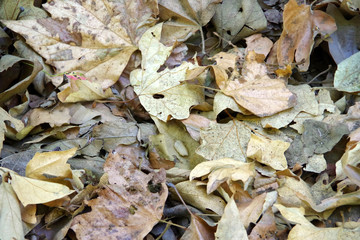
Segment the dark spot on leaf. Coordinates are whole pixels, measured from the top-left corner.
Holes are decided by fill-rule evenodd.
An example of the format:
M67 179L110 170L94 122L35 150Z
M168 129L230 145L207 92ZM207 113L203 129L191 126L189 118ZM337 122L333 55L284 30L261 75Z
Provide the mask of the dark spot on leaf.
M164 95L160 94L154 94L153 97L155 99L163 99L164 97Z
M228 30L225 32L229 35L231 35L231 31L229 30Z
M242 13L243 12L243 8L241 6L238 12Z
M157 36L152 32L151 33L153 37L155 37Z

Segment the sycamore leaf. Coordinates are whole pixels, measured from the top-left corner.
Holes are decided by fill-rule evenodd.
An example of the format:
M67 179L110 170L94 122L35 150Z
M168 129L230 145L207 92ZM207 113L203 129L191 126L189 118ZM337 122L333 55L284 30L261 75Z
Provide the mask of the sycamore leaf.
M24 239L24 235L22 222L21 215L20 204L14 191L10 183L5 182L4 179L8 177L4 174L2 177L3 182L0 186L0 239L6 240L7 239L15 239L19 240Z
M104 89L117 81L132 54L137 49L135 40L150 26L154 24L155 20L152 14L156 15L158 12L155 1L150 1L145 5L131 2L97 1L54 0L43 5L44 8L51 14L52 18L39 19L35 20L9 21L1 21L9 28L18 33L22 34L30 46L47 60L47 63L53 65L56 69L58 73L70 72L74 70L81 70L85 73L85 77L90 80L101 82ZM141 6L147 6L140 12L135 11Z
M153 172L147 174L139 170L133 163L139 160L133 155L113 153L109 155L104 166L104 170L108 177L108 184L98 192L98 197L89 201L88 204L91 208L91 211L75 217L71 227L74 231L78 239L86 239L91 235L93 239L143 239L151 230L156 223L161 219L166 198L168 194L168 190L165 183L166 178L164 169L157 173Z
M239 121L235 120L224 124L215 123L211 123L209 127L201 130L200 134L201 138L201 144L195 152L208 160L215 160L225 158L230 158L244 162L245 162L246 158L245 153L247 145L251 135L251 131L246 125Z
M216 160L211 161L203 162L199 164L192 170L188 179L192 180L196 178L203 177L207 175L208 180L207 187L207 193L209 194L216 190L222 183L226 182L237 181L241 180L245 185L244 190L248 182L255 177L255 163L246 163L228 158Z
M26 177L42 180L49 180L71 178L72 176L70 165L66 163L68 159L72 157L76 152L77 148L73 148L68 150L62 151L56 151L50 152L36 153L34 157L29 161L26 167Z
M277 170L285 170L287 167L287 162L284 153L289 147L290 143L278 140L271 140L252 134L247 148L247 157L254 159L259 162L263 164L267 165Z
M283 30L277 45L277 57L278 63L282 66L293 63L294 61L299 64L299 69L304 72L308 69L310 61L310 54L314 44L314 38L319 33L323 36L329 35L336 31L337 28L334 19L329 15L319 10L311 10L311 6L303 4L299 5L297 4L296 0L290 0L285 6L283 14L284 23Z
M184 62L178 67L170 70L168 69L158 72L160 67L171 53L171 47L166 47L159 41L162 27L162 24L158 24L144 33L139 42L139 47L142 53L142 70L138 69L131 72L130 81L134 87L134 91L139 95L140 102L149 113L157 117L163 121L167 121L171 118L182 119L189 117L189 108L202 102L204 98L203 90L197 86L188 84L183 84L182 81L186 80L186 71L197 67L189 62Z
M254 114L260 117L269 116L292 107L296 104L296 96L286 88L285 82L280 79L273 79L268 76L266 67L263 61L263 55L257 55L254 51L250 51L246 57L242 72L242 79L233 81L222 78L216 80L219 87L223 93L234 98L237 103L242 107L245 108Z
M215 234L215 238L220 240L225 239L223 240L244 239L244 240L248 239L247 233L245 228L241 220L241 215L238 209L234 200L234 198L231 198L229 202L227 204L224 210L224 213L218 223L217 229Z

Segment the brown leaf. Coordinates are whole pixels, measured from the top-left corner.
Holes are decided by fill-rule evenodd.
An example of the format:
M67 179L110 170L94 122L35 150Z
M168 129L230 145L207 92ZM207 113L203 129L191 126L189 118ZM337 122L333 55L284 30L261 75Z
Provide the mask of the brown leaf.
M153 173L146 174L142 172L131 162L135 161L128 159L133 156L114 153L109 155L104 166L104 171L108 174L109 184L99 191L98 198L89 201L88 204L92 209L92 211L75 217L71 227L75 232L78 239L143 239L150 231L155 224L161 219L164 205L168 191L165 182L165 171L161 170L157 173Z
M278 63L282 66L293 63L294 60L298 64L301 71L305 71L308 69L310 61L310 54L314 44L314 38L319 32L322 36L329 35L337 30L334 18L324 12L317 10L311 10L311 6L303 4L299 6L295 0L290 0L285 6L283 14L284 23L283 27L283 31L278 41L277 50L277 57Z
M193 214L191 217L191 222L189 227L182 237L181 240L210 240L215 239L214 235L216 228L214 227L209 226L203 219Z
M257 54L253 51L250 51L246 57L246 61L242 71L242 79L231 81L223 79L216 79L218 85L224 94L233 97L238 104L260 117L269 116L281 111L285 110L294 106L296 102L296 97L292 92L287 89L284 81L280 79L273 79L268 76L265 64L263 62L264 56ZM216 75L221 75L220 73Z

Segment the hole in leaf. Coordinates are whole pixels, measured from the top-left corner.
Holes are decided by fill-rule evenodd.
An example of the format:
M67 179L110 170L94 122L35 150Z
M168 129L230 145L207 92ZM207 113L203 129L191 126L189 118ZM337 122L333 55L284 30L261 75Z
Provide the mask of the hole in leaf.
M155 99L163 99L164 97L164 95L162 94L154 94L153 97Z
M241 13L243 12L243 8L241 6L239 10L237 11Z
M231 31L229 30L228 30L225 32L229 35L231 35Z

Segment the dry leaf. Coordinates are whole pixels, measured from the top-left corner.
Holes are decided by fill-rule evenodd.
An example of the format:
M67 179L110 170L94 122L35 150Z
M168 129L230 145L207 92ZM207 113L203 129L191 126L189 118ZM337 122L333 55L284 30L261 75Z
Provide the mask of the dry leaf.
M154 4L146 5L149 10L145 10L146 14L142 13L136 12L137 5L131 1L131 4L123 2L103 1L91 3L86 1L81 2L73 0L54 0L42 6L51 14L52 18L39 19L35 20L11 21L1 21L8 27L24 36L28 44L46 59L48 64L54 65L58 73L70 72L74 70L82 70L85 74L85 78L102 83L102 87L111 85L117 81L132 54L137 48L131 40L137 40L135 34L142 34L141 26L136 24L144 25L141 21L155 22L152 13L157 14L157 9ZM131 38L127 32L132 34ZM143 16L135 16L138 14Z
M179 119L186 119L189 115L189 108L203 102L204 96L202 89L194 85L182 84L186 76L186 71L197 67L189 62L183 62L179 67L169 70L167 68L159 72L159 69L170 54L172 48L164 46L159 40L162 27L162 24L159 24L150 29L144 34L139 42L139 47L143 55L142 64L142 70L138 69L131 72L130 79L131 84L134 86L134 90L138 95L141 103L148 112L162 120L166 121L172 118Z
M213 240L214 238L215 227L212 227L207 224L203 219L193 214L191 216L191 220L190 225L186 231L183 235L180 240Z
M259 162L263 164L267 165L277 170L285 170L287 167L287 162L284 153L289 147L290 143L278 140L272 140L268 139L252 134L247 148L247 157L254 159Z
M104 99L108 98L113 97L113 94L111 89L106 87L105 91L100 84L96 82L91 82L87 80L78 80L70 79L70 86L65 89L57 94L58 97L61 102L66 103L71 103L85 101L90 101Z
M192 180L196 178L203 177L207 176L208 180L207 187L207 194L209 194L216 190L222 183L226 182L230 185L230 181L237 181L241 180L245 185L244 189L246 190L248 184L255 176L255 163L246 163L229 158L222 159L216 160L211 161L203 162L199 164L192 170L188 179Z
M48 181L63 180L66 178L72 178L72 175L70 165L66 163L68 159L72 157L76 152L77 148L73 148L68 150L62 151L56 151L50 152L36 153L34 157L29 161L26 167L26 176L30 178Z
M0 186L0 239L4 240L11 239L24 239L24 235L23 224L21 219L20 204L14 191L12 187L9 183L4 180L9 178L5 173L2 177L2 183Z
M285 6L283 14L284 23L283 26L283 31L278 41L277 50L277 58L279 65L283 66L295 62L298 64L301 71L305 71L308 69L310 62L310 54L314 44L314 39L316 35L320 33L323 37L331 34L336 31L337 28L334 19L329 15L319 10L311 10L311 6L303 4L299 5L297 4L296 0L290 0Z
M218 223L217 229L215 235L215 239L222 240L226 240L241 239L245 240L248 239L246 230L241 220L241 216L240 211L239 211L233 198L231 198L229 202L227 204L224 210L224 213Z
M137 159L129 160L132 156L115 153L109 155L104 166L104 170L107 174L109 183L102 188L98 193L98 197L89 201L87 204L91 207L91 211L75 217L71 227L75 232L78 239L97 239L101 238L112 239L143 239L151 230L156 223L161 219L165 201L168 193L165 181L165 171L161 171L157 173L153 173L146 174L140 171L132 162Z
M292 107L296 104L296 96L286 88L285 82L280 79L271 79L267 74L266 66L263 62L263 58L256 54L256 53L252 51L246 56L246 60L242 72L242 79L233 81L217 79L216 80L219 87L223 93L234 98L237 103L259 117L269 116Z

